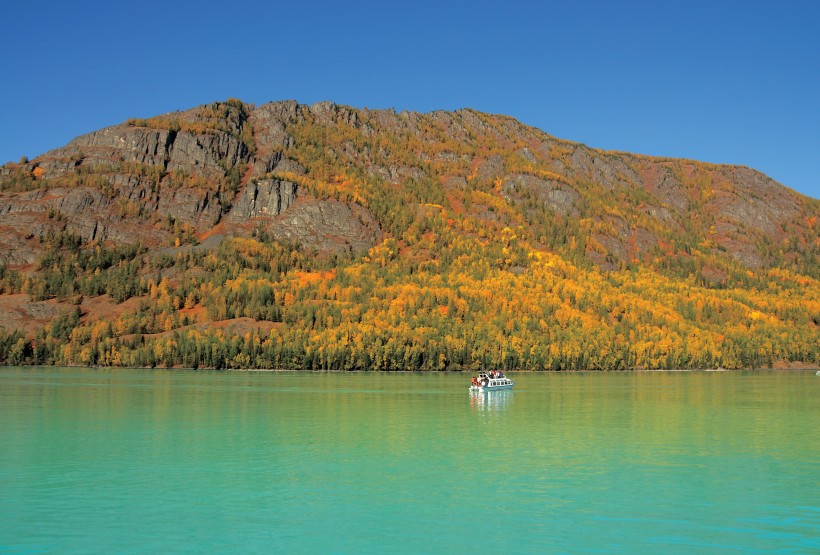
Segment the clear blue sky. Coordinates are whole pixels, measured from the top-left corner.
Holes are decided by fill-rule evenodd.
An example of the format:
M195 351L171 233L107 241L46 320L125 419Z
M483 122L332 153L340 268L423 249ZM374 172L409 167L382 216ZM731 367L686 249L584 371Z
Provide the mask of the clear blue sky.
M75 136L134 117L146 117L232 97L256 104L291 98L303 103L329 100L358 107L422 110L470 108L513 116L550 134L600 148L752 166L808 196L820 197L820 1L752 1L521 2L356 2L196 1L76 2L6 2L0 20L0 162L33 156L62 145Z

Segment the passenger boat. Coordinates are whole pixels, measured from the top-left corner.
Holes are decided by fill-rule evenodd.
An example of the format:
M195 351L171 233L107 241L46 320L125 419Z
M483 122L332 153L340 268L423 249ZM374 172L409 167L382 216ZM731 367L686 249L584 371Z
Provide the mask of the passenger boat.
M498 390L511 390L515 384L500 371L493 371L491 372L481 372L478 376L471 379L470 391L486 392Z

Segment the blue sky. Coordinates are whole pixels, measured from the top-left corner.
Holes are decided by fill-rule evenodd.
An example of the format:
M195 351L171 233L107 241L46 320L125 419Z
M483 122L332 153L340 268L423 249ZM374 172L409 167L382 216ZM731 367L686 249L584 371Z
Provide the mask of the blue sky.
M750 166L807 195L820 199L820 2L813 1L561 2L290 2L141 1L137 2L43 2L35 0L4 5L0 28L0 118L0 162L33 156L67 143L72 137L134 117L146 117L232 97L256 104L290 98L306 104L326 99L358 107L422 110L469 108L514 116L553 135L600 148Z

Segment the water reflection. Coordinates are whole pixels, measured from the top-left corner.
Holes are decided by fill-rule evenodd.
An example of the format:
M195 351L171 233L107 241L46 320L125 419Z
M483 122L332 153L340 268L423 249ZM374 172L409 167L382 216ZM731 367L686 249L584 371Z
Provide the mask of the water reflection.
M513 398L513 392L509 390L503 390L499 391L483 392L470 391L470 404L472 411L489 412L496 412L505 410L511 405Z

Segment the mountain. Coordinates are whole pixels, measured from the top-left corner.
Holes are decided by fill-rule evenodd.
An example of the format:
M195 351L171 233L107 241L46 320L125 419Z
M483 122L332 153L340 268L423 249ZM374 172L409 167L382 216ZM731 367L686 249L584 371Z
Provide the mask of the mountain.
M819 364L820 202L797 193L750 168L603 151L556 138L508 117L467 110L421 113L358 109L325 102L309 106L290 101L254 106L232 99L185 111L129 121L76 138L63 148L0 168L0 349L0 360L16 363L159 365L369 369L584 369L683 367L742 367L796 363Z

